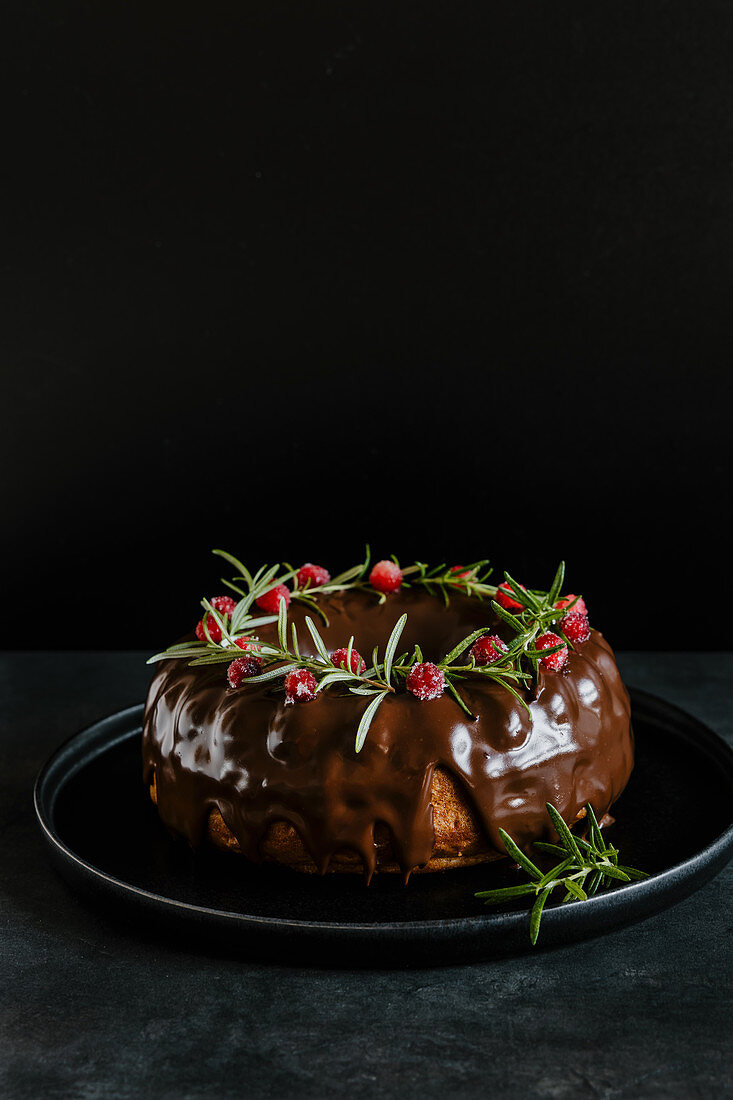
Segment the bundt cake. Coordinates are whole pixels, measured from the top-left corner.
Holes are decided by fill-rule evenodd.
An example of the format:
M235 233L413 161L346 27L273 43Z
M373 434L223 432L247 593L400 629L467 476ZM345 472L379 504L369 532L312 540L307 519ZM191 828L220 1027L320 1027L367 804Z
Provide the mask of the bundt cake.
M194 635L150 660L159 661L147 698L143 734L143 778L165 826L195 846L204 840L254 861L271 860L301 871L386 872L444 871L505 856L498 830L502 827L523 848L555 837L544 804L551 802L570 826L582 817L589 802L600 819L623 791L634 763L629 700L608 642L590 625L583 599L561 595L562 568L548 592L524 588L510 578L491 586L480 562L466 567L400 567L396 560L358 566L333 579L321 566L250 571L226 553L237 574L229 584L235 595L203 600L204 613Z

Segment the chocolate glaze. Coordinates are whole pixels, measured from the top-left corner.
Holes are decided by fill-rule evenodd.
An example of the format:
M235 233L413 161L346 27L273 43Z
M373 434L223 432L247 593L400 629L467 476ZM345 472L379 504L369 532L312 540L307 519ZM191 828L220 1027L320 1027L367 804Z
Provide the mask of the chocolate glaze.
M143 728L144 783L156 777L158 810L163 823L195 845L201 841L210 812L216 806L247 857L258 861L260 843L273 821L291 822L322 872L337 851L357 851L369 877L376 865L375 824L384 822L391 832L393 853L405 876L431 859L434 839L430 794L434 767L443 766L461 786L491 846L504 853L497 829L503 827L522 847L553 835L544 803L551 801L569 824L588 801L600 819L624 789L634 763L629 701L611 650L601 634L593 630L591 639L572 650L564 673L542 672L529 698L531 715L501 686L474 677L463 682L462 690L477 719L470 720L449 695L425 703L404 692L387 697L378 710L361 753L354 752L355 731L368 699L328 691L307 704L285 706L283 695L266 684L232 690L227 683L225 665L190 668L183 659L160 664L149 689ZM409 613L399 651L406 652L418 641L427 660L436 660L481 625L503 634L488 605L460 594L452 594L449 605L417 588L389 596L381 606L370 592L346 591L321 600L331 626L319 628L330 651L348 643L349 635L368 661L375 643L382 649L399 615ZM288 616L297 623L302 652L313 654L302 608L292 605ZM260 638L275 640L275 626L261 629Z

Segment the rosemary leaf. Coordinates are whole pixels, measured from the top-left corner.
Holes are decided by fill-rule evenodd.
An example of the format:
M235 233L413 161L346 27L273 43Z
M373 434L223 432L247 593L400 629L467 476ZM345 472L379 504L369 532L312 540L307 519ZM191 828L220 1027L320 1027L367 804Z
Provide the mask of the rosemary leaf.
M559 565L552 584L547 596L547 602L553 604L556 602L561 591L565 574L565 564L563 560Z
M548 886L538 895L531 912L530 923L530 939L533 946L536 945L539 933L540 924L543 911L551 890Z
M325 662L330 663L330 657L327 649L312 619L307 615L304 620L310 633L317 651L319 655Z
M449 692L454 698L464 712L472 721L476 721L476 716L470 709L451 681L447 679L446 686Z
M587 900L587 895L580 885L572 879L566 877L564 884L567 890L579 900Z
M515 886L495 889L476 893L475 897L482 899L488 904L496 904L517 897L536 893L536 887L532 884L521 884Z
M507 853L533 878L537 881L541 880L543 876L539 869L519 848L510 836L504 830L500 828L499 833Z
M647 873L625 865L618 864L616 869L626 874L629 880L641 880L650 876Z
M212 553L222 558L231 564L246 580L250 589L252 586L252 579L251 575L246 567L242 562L233 555L220 549L213 549Z
M561 842L568 853L576 859L578 863L582 863L582 856L578 845L575 838L557 810L549 801L546 805L547 811L560 837Z
M622 871L616 866L609 864L604 864L601 868L604 877L609 877L621 881L626 882L630 881L630 877L626 872Z
M286 676L289 672L294 670L300 666L292 662L291 664L279 666L277 667L247 678L246 683L248 685L267 682Z
M589 802L587 805L587 817L589 824L591 842L597 847L603 847L603 842L601 832L595 813Z
M346 682L352 679L352 674L349 672L343 671L334 671L326 674L318 685L318 690L321 691L336 683Z
M388 693L386 692L380 692L367 706L360 720L356 735L355 744L355 748L356 754L360 752L366 739L371 723L379 707Z
M280 646L283 651L287 651L288 646L287 631L287 605L285 599L280 599L278 606L277 630Z
M392 665L399 641L407 621L407 614L403 614L395 625L388 641L385 651L384 668L383 670L385 682L389 684L391 679Z

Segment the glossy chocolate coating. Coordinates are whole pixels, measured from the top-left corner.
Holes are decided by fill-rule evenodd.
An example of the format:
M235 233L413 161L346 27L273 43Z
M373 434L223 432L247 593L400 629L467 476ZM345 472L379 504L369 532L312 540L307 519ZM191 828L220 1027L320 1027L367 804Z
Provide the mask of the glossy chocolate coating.
M501 826L524 848L537 839L553 837L544 803L552 802L569 824L588 801L600 819L623 791L634 763L629 701L611 650L601 634L593 630L590 640L575 647L563 672L541 671L536 687L526 695L529 712L501 686L477 676L464 680L460 688L476 718L472 721L449 695L424 703L404 691L384 699L359 755L354 748L356 728L369 699L328 690L309 703L285 706L283 693L266 684L230 689L224 665L190 668L184 660L166 661L157 668L148 693L143 735L144 782L150 783L155 773L159 816L168 827L195 845L201 841L209 813L216 806L247 857L258 861L260 844L272 821L291 822L322 872L336 852L352 849L361 855L368 876L375 868L374 826L385 822L391 832L394 855L405 875L430 860L434 841L430 784L436 764L446 769L461 787L492 848L504 853L498 831ZM448 604L416 587L390 596L380 605L372 592L345 591L320 600L331 626L319 628L330 652L346 644L353 633L356 647L369 662L374 644L383 648L399 615L409 614L399 651L410 651L418 641L426 660L437 660L479 626L502 635L489 605L456 592ZM288 616L297 623L302 652L314 653L303 609L293 603ZM260 638L274 641L275 627L260 629Z

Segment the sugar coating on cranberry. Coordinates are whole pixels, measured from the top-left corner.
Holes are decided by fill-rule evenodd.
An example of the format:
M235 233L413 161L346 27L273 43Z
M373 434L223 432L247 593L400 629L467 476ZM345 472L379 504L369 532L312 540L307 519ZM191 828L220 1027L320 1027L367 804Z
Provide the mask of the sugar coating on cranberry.
M497 603L502 607L507 610L513 611L518 610L523 610L523 605L516 600L514 596L513 591L507 582L502 582L498 587L495 598ZM520 587L525 591L525 586L521 585Z
M591 630L587 616L572 610L561 619L560 625L566 637L574 644L585 642L591 637Z
M331 656L331 660L334 666L359 674L365 671L366 667L366 663L359 653L354 649L351 650L350 661L347 665L349 655L347 647L343 647L334 651Z
M419 699L425 701L437 699L443 695L446 683L444 674L435 664L428 662L422 662L414 665L410 671L406 683L407 690Z
M290 590L283 584L278 584L264 593L256 599L256 605L262 610L270 614L278 614L280 602L284 600L287 609L290 603Z
M209 599L210 605L223 615L232 615L237 606L237 602L232 597L226 596L217 596Z
M571 604L570 612L588 616L587 607L583 598L571 594L566 597L561 598L554 606L558 609L563 609L567 607Z
M330 583L331 577L329 571L323 567L312 563L306 563L298 570L297 577L297 584L299 588L303 588L307 585L312 588L321 586Z
M258 640L246 635L238 638L234 639L234 644L241 649L252 652L257 652L260 648Z
M295 703L305 703L315 700L317 692L317 682L313 673L305 669L297 669L288 673L285 678L286 705L291 705Z
M402 582L402 571L396 563L390 560L381 560L375 564L370 573L369 579L370 583L377 591L388 594L396 592L400 589Z
M212 615L206 615L206 631L208 631L208 638L205 630L203 618L197 624L195 630L195 634L198 640L205 642L210 641L217 644L222 641L222 633L218 624Z
M553 632L547 632L536 639L535 646L536 650L544 650L561 644L562 648L541 658L540 663L547 669L553 671L560 671L566 664L568 657L568 647L563 643L563 639Z
M455 576L456 579L464 579L471 576L471 571L464 568L463 566L457 565L450 567L449 573Z
M508 648L501 638L496 635L488 635L478 639L471 648L470 653L474 660L476 665L483 666L491 664L500 658L502 654L507 652Z
M261 662L259 658L253 655L248 655L234 660L228 667L227 674L228 682L232 688L238 688L241 684L243 680L258 674L261 668Z

